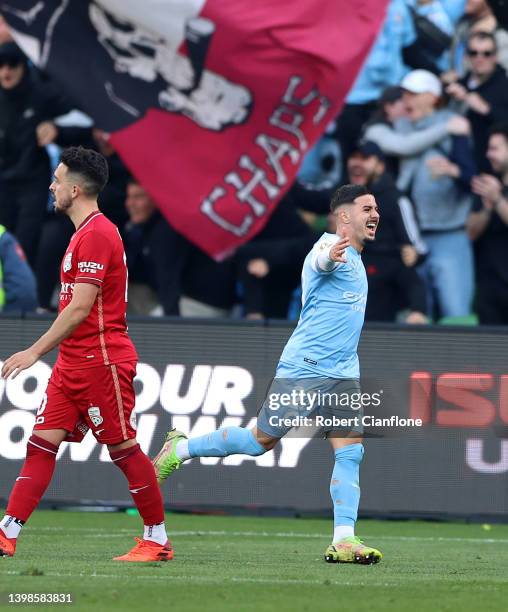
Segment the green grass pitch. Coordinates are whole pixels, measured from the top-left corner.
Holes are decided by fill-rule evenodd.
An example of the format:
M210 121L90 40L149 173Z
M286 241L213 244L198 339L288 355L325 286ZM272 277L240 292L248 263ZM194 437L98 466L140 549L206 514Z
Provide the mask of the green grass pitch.
M233 517L168 514L166 518L175 550L173 562L147 565L112 562L111 557L125 552L134 544L132 537L140 534L140 518L118 513L76 513L57 511L37 511L24 529L15 558L0 558L1 609L37 609L40 605L23 606L6 603L7 592L71 592L74 599L72 606L61 604L50 608L77 610L162 610L170 612L270 612L330 610L451 611L506 610L508 598L508 525L494 525L488 530L482 525L361 520L356 531L368 542L381 549L385 556L380 564L372 566L326 564L322 554L329 541L331 521L305 519Z

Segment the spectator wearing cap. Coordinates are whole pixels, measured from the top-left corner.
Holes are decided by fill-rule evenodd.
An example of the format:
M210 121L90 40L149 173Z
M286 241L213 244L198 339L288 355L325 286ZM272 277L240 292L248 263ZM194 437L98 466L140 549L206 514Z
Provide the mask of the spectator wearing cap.
M506 264L508 257L508 123L492 126L488 143L487 155L495 174L482 174L474 178L472 185L474 193L478 196L468 221L468 228L471 239L475 241L477 289L476 305L480 323L485 324L508 325L508 268Z
M467 54L471 67L469 72L459 81L451 84L446 88L446 92L457 104L459 110L464 113L471 124L473 137L476 163L479 169L484 172L490 172L491 168L486 156L489 129L496 123L508 120L508 79L504 71L497 62L497 44L493 35L485 32L472 33L468 40Z
M405 310L409 312L405 320L409 323L427 323L426 311L427 309L425 287L414 266L427 249L421 239L411 205L398 190L392 177L386 172L384 155L377 144L370 142L361 142L348 160L348 174L351 183L365 185L375 197L382 220L376 234L376 240L365 247L362 257L367 272L369 285L369 298L367 302L366 320L375 321L395 321L398 313Z
M429 249L429 254L419 269L426 283L429 316L456 317L467 316L470 312L473 289L473 258L471 244L464 227L471 207L472 197L470 190L470 183L475 171L472 149L469 138L465 136L448 136L437 144L430 146L419 154L400 158L400 168L397 185L414 203L423 238ZM401 84L407 117L398 120L394 127L400 134L409 135L434 125L446 124L450 120L451 112L437 108L442 93L440 80L433 74L424 70L416 70L406 75Z
M344 164L357 143L364 125L375 110L377 101L386 88L398 84L410 68L423 68L438 72L437 59L429 56L427 45L415 23L414 12L422 14L423 18L429 18L430 22L436 22L438 30L447 22L446 28L452 29L452 23L459 18L461 0L390 0L387 7L386 18L374 44L346 99L346 103L337 120L337 136L341 147Z
M385 89L378 103L379 107L377 111L366 126L363 139L377 144L386 156L387 168L395 177L398 173L398 159L403 156L418 155L451 135L469 135L470 127L467 121L459 115L454 115L446 122L433 124L409 134L403 134L393 128L397 120L406 117L406 109L403 99L403 90L399 85Z
M25 57L15 43L8 42L0 45L0 222L10 231L15 234L27 256L28 262L33 265L36 255L40 228L46 212L48 200L48 187L50 180L50 161L38 126L46 120L66 113L72 108L47 80L42 82L38 72L28 64Z
M23 251L16 239L4 226L0 225L0 312L34 312L37 306L36 287L35 278L27 262Z
M341 148L344 165L359 139L362 128L376 108L377 101L386 87L397 85L408 70L407 66L426 66L424 55L419 47L412 16L409 9L407 0L389 0L385 20L374 44L346 99L346 103L337 120L337 135Z

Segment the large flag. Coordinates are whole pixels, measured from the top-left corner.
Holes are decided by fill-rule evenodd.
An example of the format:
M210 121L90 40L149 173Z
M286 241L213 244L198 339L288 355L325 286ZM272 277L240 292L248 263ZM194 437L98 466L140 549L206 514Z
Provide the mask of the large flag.
M111 142L132 173L150 193L172 226L213 257L221 258L261 230L276 205L291 184L304 154L337 114L383 20L388 0L0 0L0 9L18 43L32 60L58 81L77 105L93 118L98 127L111 133Z

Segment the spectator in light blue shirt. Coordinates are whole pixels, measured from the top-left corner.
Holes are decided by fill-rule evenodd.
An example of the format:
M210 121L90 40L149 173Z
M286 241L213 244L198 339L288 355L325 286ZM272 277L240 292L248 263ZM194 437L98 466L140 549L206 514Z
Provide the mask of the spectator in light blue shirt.
M464 13L466 0L409 0L418 14L426 18L444 33L450 37L450 44L457 24ZM436 58L436 66L441 72L451 69L451 49L446 49L441 56Z
M377 100L388 86L398 84L406 73L407 69L404 64L403 50L413 47L416 41L416 36L412 17L405 0L391 0L388 5L385 20L376 40L346 100L345 106L337 119L337 137L341 147L343 164L343 176L347 175L344 160L347 160L357 144L363 127L375 110Z
M386 87L400 83L407 70L402 57L402 50L415 42L416 38L413 21L405 0L391 0L388 6L385 21L371 50L346 100L347 104L360 105L375 101L379 98Z
M412 13L413 9L425 17L446 34L452 35L455 24L463 13L465 0L391 0L388 5L385 20L376 40L346 100L346 104L337 121L337 137L341 146L343 160L349 157L359 139L362 127L370 118L375 109L376 102L387 87L399 84L411 68L428 70L437 73L447 68L450 55L448 50L439 57L433 56L426 47L424 37L419 37Z

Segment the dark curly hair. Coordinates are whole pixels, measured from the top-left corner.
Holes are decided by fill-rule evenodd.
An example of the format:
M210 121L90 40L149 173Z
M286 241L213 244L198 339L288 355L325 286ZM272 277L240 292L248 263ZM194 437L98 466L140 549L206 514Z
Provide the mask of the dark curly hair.
M60 158L60 162L66 166L70 172L78 176L80 180L80 185L85 196L90 197L97 197L104 188L107 183L109 176L108 164L104 156L92 149L88 149L81 146L77 147L69 147L63 151Z
M340 206L346 204L352 204L355 199L364 195L369 195L370 193L365 186L361 185L346 184L337 189L332 198L330 205L330 211L333 212Z

